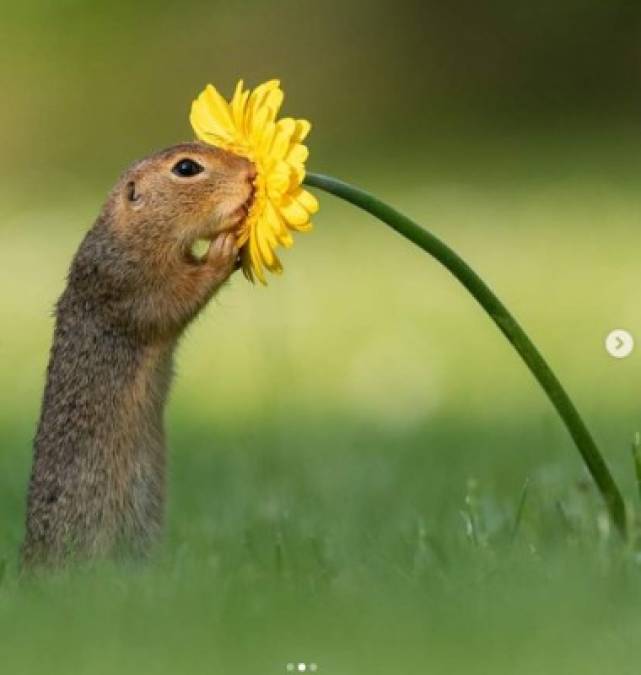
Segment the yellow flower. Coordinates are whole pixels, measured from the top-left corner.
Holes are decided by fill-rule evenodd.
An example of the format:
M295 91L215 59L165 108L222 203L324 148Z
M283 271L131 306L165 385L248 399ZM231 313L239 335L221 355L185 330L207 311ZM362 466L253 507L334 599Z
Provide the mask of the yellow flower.
M256 165L255 196L247 217L240 229L238 242L241 252L244 275L253 282L255 277L265 284L264 269L277 273L282 272L282 266L274 251L278 244L289 248L293 243L291 231L307 231L311 229L310 216L318 212L318 203L315 197L301 187L305 174L304 164L308 156L308 148L302 143L312 127L307 120L287 118L276 119L284 97L279 81L273 80L261 84L252 91L243 89L242 79L237 85L231 101L227 102L210 83L192 104L190 121L198 139L250 159Z

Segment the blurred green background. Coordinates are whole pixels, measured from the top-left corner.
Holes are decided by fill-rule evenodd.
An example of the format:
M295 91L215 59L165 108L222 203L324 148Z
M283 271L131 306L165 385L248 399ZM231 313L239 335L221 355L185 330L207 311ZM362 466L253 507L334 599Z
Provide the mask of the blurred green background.
M191 137L187 116L191 99L210 81L228 95L240 76L251 86L276 75L287 93L285 113L312 119L310 169L354 181L414 217L459 251L515 313L574 398L622 485L632 512L637 506L629 443L641 425L641 355L616 362L602 346L612 328L625 327L640 339L639 250L641 215L641 5L621 0L410 2L100 2L28 0L2 3L0 30L0 308L0 439L0 629L8 672L97 673L286 673L287 663L314 662L326 673L459 672L636 672L641 590L635 546L617 547L578 454L530 375L483 312L437 264L381 224L324 194L314 230L283 256L286 273L263 290L236 276L189 331L180 348L168 423L172 446L168 535L157 560L144 569L105 567L26 584L18 580L16 554L23 531L24 496L52 326L51 312L75 249L120 171L140 156Z

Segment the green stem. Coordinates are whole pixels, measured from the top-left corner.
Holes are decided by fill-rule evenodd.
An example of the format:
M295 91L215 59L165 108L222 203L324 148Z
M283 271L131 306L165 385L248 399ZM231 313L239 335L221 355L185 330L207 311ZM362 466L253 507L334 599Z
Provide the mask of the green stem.
M337 179L323 175L308 173L304 182L309 186L322 189L359 207L378 218L431 255L453 274L481 305L516 350L545 392L566 426L601 493L613 523L625 539L626 533L626 519L624 503L620 492L596 444L574 405L550 367L515 319L487 285L453 250L421 226L372 195Z

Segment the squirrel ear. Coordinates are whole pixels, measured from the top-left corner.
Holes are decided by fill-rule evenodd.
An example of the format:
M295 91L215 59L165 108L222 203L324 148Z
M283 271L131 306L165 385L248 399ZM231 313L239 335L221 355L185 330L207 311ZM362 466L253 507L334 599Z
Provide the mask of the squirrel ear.
M128 201L133 202L140 202L141 195L136 191L136 185L134 181L129 181L126 186L126 194Z

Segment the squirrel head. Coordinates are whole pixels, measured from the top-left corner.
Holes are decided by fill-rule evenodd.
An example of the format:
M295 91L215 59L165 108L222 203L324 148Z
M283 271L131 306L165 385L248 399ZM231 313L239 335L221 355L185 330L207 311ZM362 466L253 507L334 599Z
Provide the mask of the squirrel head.
M255 168L249 160L214 147L199 143L185 143L163 150L136 163L121 176L106 202L98 219L85 238L74 260L69 277L69 285L86 306L91 307L110 323L147 338L174 336L194 317L237 266L236 231L246 217L254 194ZM193 244L202 238L211 242L208 250L196 258L192 252Z
M178 145L159 152L134 164L121 178L110 200L113 213L113 224L118 233L132 243L139 242L145 249L147 243L154 242L152 250L158 257L174 255L178 247L188 253L191 244L198 239L212 239L221 232L235 230L246 216L253 193L253 181L257 173L252 163L244 158L211 146L196 142Z

